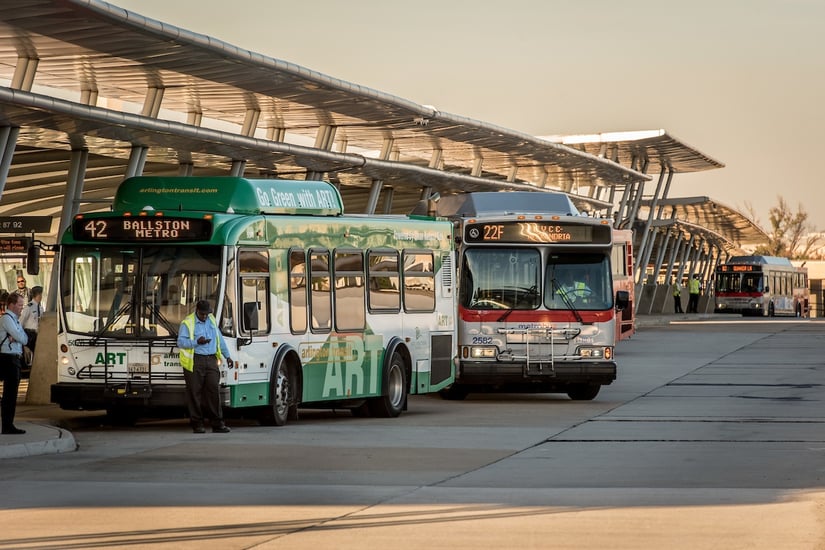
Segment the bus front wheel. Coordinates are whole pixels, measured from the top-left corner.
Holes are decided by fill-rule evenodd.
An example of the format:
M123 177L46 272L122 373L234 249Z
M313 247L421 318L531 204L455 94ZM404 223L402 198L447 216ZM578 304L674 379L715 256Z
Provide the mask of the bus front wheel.
M598 394L600 390L600 385L592 384L573 384L568 387L567 395L573 400L582 400L586 401L593 400Z
M407 391L406 371L404 362L400 354L393 353L384 379L385 385L383 391L383 395L379 397L370 398L367 402L372 417L393 418L399 416L406 405Z
M261 423L265 425L284 426L288 419L297 419L297 405L294 404L293 393L294 382L291 375L292 371L287 364L281 362L275 372L273 372L272 379L270 385L270 399L269 404L264 409L260 419Z

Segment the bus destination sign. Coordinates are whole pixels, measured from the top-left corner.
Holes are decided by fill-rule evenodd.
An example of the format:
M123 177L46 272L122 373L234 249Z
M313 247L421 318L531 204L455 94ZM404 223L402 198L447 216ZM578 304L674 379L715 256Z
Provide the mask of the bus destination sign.
M73 236L79 240L134 241L195 241L210 240L212 232L212 220L192 218L177 218L164 216L162 217L127 217L105 218L76 218L73 223Z
M466 242L473 243L530 243L591 244L610 244L613 230L607 225L574 224L563 222L536 222L518 221L514 222L477 223L466 225L465 238Z
M760 266L748 265L726 265L724 264L719 266L719 272L744 272L761 271Z

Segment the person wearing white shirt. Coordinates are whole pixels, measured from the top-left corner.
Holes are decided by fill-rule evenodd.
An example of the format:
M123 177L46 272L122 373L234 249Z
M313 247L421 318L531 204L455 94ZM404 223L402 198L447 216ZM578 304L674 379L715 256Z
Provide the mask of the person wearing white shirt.
M27 347L34 353L39 327L39 321L43 313L42 298L43 294L43 290L42 286L34 286L31 290L31 301L25 305L20 317L20 322L28 337L28 343Z
M2 435L23 434L26 432L14 426L14 421L18 391L21 376L23 348L28 342L27 336L18 319L23 307L24 301L22 296L12 292L7 299L6 310L0 317L0 378L3 382L2 404L0 402L0 418L2 422Z

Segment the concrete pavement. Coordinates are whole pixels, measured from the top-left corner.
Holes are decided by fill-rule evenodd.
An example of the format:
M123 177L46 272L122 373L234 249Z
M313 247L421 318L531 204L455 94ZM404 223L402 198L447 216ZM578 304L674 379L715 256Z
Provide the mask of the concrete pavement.
M16 422L16 426L27 431L23 435L0 435L0 459L7 458L17 458L45 454L53 454L71 452L77 450L77 444L71 432L67 429L51 425L45 420L31 421L21 420ZM729 319L731 315L697 314L663 314L659 315L642 315L637 317L636 322L637 330L643 330L647 327L663 326L673 321L705 320L717 317ZM57 407L53 405L25 406L27 381L21 385L17 414L19 420L22 414L33 419L47 415L36 414L37 409L45 407Z

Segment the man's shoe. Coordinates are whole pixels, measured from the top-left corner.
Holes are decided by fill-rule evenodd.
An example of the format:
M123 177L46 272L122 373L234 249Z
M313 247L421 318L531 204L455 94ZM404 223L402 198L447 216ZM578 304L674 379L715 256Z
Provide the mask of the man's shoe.
M205 427L201 425L202 426L194 426L193 429L193 433L199 434L206 433L206 431Z
M213 427L212 432L215 433L227 433L231 432L231 430L228 426L224 425L220 425L222 426Z
M25 434L26 432L25 430L12 426L13 427L2 429L1 433L5 435L6 434Z

